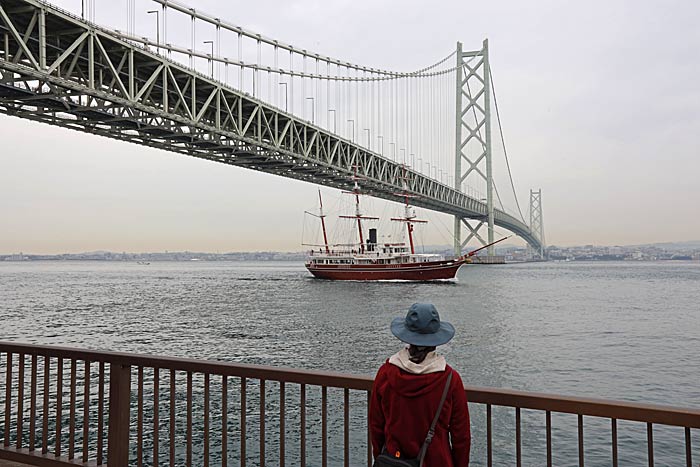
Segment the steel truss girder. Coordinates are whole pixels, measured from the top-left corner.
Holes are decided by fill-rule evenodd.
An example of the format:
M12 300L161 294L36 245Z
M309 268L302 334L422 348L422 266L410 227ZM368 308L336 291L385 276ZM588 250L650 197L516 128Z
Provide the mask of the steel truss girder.
M399 202L404 201L398 194L407 190L415 196L414 205L464 218L482 218L487 215L487 205L452 188L336 135L139 46L132 44L66 13L36 0L0 0L0 35L6 42L0 49L0 112L32 120L197 157L342 189L351 188L354 170L363 178L363 189L373 196ZM495 223L528 239L530 232L528 226L505 212L495 211ZM37 29L32 23L44 25Z

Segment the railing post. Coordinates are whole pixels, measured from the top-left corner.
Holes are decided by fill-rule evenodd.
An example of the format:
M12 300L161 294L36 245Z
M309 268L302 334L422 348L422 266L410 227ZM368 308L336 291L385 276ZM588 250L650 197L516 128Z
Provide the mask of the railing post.
M107 463L111 466L128 466L129 446L130 402L130 385L131 367L128 365L112 364L110 366L109 401L108 442Z

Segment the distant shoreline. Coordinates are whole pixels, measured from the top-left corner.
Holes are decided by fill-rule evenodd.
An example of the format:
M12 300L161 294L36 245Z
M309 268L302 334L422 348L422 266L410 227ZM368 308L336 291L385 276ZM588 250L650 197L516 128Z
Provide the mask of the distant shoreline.
M228 261L232 262L251 261L304 261L308 255L308 250L300 251L256 251L217 253L190 251L170 251L130 253L98 250L78 253L40 254L18 252L9 254L0 254L0 262L47 261L100 261L123 262L163 262L186 261ZM671 242L641 245L613 246L599 246L593 245L562 247L552 245L547 247L547 258L554 261L600 262L641 261L645 262L666 261L700 261L700 241L686 241L684 242ZM505 256L507 262L523 262L531 258L526 247L508 245L496 249L496 255ZM425 245L419 249L421 253L433 253L448 256L453 254L452 246L445 245Z
M228 262L232 263L243 262L303 262L306 257L293 258L289 257L285 258L244 258L196 259L115 259L93 258L36 258L26 257L22 259L16 258L4 258L0 255L0 263L60 262L84 262L125 263L134 263L146 265L152 263L199 262L219 262L223 263ZM671 258L649 259L633 259L629 258L615 259L593 259L589 258L581 259L550 259L549 262L556 263L666 263L671 262L694 263L700 262L700 258L688 257L673 257ZM510 260L505 264L514 264L527 263L532 261Z

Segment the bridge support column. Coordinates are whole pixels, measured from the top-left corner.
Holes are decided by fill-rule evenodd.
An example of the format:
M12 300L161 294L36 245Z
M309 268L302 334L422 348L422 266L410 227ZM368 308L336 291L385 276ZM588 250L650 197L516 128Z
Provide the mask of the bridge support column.
M461 43L457 44L456 61L456 80L455 189L467 194L481 202L478 206L484 211L481 219L473 220L455 216L454 225L454 245L455 255L460 255L470 240L475 237L483 246L494 241L494 224L495 220L491 138L491 89L488 53L488 40L485 39L481 50L463 52ZM461 235L463 225L470 233L463 242ZM487 229L486 240L478 231L483 228ZM494 256L494 247L490 246L487 251L489 256ZM463 159L466 163L464 170L462 166ZM485 188L485 193L478 191Z
M462 101L463 71L462 43L457 41L456 60L457 61L456 68L456 110L455 155L454 188L458 191L462 191L461 188L462 183L461 176L462 171L461 167L462 157L461 145L462 141L462 112L463 108ZM454 254L456 257L461 256L462 247L461 238L461 220L460 216L454 215Z
M546 247L544 233L542 209L541 196L541 189L537 190L530 190L530 228L533 235L540 240L540 244L539 251L532 249L535 254L541 259L546 259Z

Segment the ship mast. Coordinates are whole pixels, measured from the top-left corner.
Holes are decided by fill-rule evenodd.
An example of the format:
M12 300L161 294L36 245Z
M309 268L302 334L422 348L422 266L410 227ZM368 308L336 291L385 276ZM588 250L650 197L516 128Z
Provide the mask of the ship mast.
M357 173L357 166L354 166L355 172L353 178L354 182L353 191L344 193L354 195L355 199L355 216L338 216L342 218L356 219L358 232L359 236L360 250L361 253L364 253L365 248L361 219L373 220L377 220L380 218L374 217L363 216L360 210L360 189L359 185L357 181L358 178Z
M352 191L355 193L355 216L357 219L357 225L359 234L359 238L360 248L361 252L364 253L364 244L363 233L361 223L361 218L362 218L360 210L359 195L359 186L356 180Z
M320 208L319 211L319 217L321 221L324 240L325 250L328 255L330 253L329 248L327 236L327 234L325 222L325 217L326 217L323 212L323 207L321 194L320 189L320 187L318 191L319 195Z
M406 171L406 167L404 164L402 171L402 184L403 192L398 194L404 197L405 208L404 217L400 218L391 218L392 221L406 222L409 242L411 254L415 254L414 242L413 237L414 223L427 223L427 221L416 219L415 213L412 211L409 202L409 198L413 196L408 192L408 188Z

